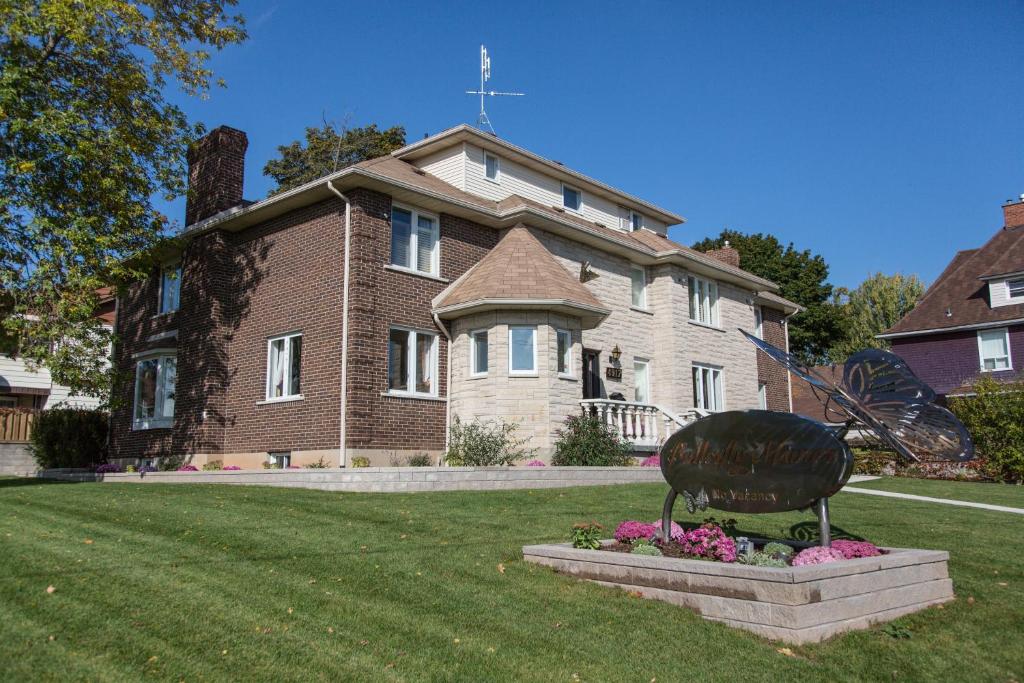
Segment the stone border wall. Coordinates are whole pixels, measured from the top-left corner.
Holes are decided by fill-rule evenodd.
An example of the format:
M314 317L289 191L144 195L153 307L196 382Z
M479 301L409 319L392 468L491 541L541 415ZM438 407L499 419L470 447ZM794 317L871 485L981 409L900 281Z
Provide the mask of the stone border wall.
M522 467L395 467L335 469L256 470L191 472L122 473L99 475L89 472L70 470L48 470L40 473L40 477L67 481L98 481L116 483L186 483L258 485L354 492L398 492L529 489L643 483L665 483L659 468L641 467Z

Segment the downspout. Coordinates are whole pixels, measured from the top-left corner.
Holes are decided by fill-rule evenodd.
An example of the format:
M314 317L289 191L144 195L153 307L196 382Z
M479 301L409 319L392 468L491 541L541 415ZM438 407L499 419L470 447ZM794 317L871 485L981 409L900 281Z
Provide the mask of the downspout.
M351 239L351 204L350 199L336 189L331 180L327 180L326 187L345 203L344 224L343 294L342 311L342 344L340 380L340 424L339 467L347 467L347 433L346 428L347 406L347 366L348 344L349 302L349 286Z
M452 373L452 338L448 330L436 313L432 313L435 324L440 328L447 340L446 394L446 419L445 442L445 452L447 452L449 445L452 411L451 403L452 389L451 383Z

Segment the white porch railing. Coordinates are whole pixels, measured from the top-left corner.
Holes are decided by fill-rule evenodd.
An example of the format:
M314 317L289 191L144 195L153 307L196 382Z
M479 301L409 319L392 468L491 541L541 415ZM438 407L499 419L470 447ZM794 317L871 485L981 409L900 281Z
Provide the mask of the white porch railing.
M583 413L595 416L615 431L624 439L630 442L639 450L653 450L676 431L708 413L700 409L693 409L681 417L658 405L605 399L586 399L580 401Z

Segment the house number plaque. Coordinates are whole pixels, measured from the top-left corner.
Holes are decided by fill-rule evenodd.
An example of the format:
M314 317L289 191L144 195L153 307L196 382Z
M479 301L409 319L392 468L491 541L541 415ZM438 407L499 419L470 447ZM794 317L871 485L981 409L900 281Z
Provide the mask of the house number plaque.
M606 367L606 378L612 380L622 380L622 369L618 367L612 367L608 366L610 367Z

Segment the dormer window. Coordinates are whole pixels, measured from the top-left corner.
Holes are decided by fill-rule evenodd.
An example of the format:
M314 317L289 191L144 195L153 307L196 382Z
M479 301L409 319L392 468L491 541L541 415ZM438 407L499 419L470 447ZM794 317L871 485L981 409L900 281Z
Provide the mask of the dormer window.
M562 188L563 194L563 206L569 210L577 212L581 211L582 205L582 192L579 190L570 186L563 184Z
M641 214L634 211L630 211L630 220L629 225L631 231L638 231L644 227L644 216Z
M500 183L500 161L498 157L485 151L484 156L485 177L489 180L496 183Z
M1008 280L1007 283L1008 298L1012 300L1020 299L1024 299L1024 278L1020 278L1018 279Z

